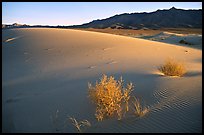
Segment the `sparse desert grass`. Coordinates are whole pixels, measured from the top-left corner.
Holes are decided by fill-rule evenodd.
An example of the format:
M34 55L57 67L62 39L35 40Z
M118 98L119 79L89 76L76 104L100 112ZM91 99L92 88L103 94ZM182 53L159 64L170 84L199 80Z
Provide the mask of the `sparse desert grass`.
M84 126L89 126L90 128L91 124L88 120L85 120L77 122L78 121L74 118L72 117L68 118L71 120L72 124L76 127L77 131L81 133L82 132L81 127Z
M55 116L51 116L51 120L54 126L55 130L55 131L59 131L59 123L58 125L59 119L59 110L57 109L55 114L53 115Z
M144 116L148 111L149 113L149 109L145 107L142 107L142 106L138 99L134 97L133 96L134 100L133 102L132 102L134 106L134 114L139 117L140 117Z
M192 44L182 39L182 40L179 41L180 44L183 44L192 45Z
M177 76L181 77L182 76L186 73L186 68L185 70L184 64L178 62L172 59L167 59L165 63L163 63L165 64L161 66L157 69L166 75L169 76Z
M106 117L110 117L117 113L119 121L122 117L122 112L124 109L125 107L125 111L128 111L129 109L128 104L130 97L130 95L133 90L133 84L131 83L127 84L127 85L126 89L123 85L123 83L122 76L119 81L115 80L113 76L108 77L105 75L104 74L98 83L97 81L95 86L91 86L93 85L89 83L88 82L89 96L93 102L97 105L96 109L96 113L95 115L98 121L102 120Z

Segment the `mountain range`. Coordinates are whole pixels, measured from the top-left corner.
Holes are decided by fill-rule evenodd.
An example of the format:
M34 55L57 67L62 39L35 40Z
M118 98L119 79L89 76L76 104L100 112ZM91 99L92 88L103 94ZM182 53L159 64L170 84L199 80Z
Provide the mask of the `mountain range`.
M88 23L85 23L81 25L61 26L48 26L38 25L32 26L24 24L24 25L19 24L15 23L11 25L8 25L2 24L2 29L13 28L20 28L35 27L39 27L60 28L93 28L102 29L106 28L119 29L149 29L170 28L202 28L202 9L196 9L198 10L193 9L187 10L182 9L178 9L174 7L168 9L153 11L155 12L145 13L147 12L139 13L127 13L116 15L113 16L105 19L100 19L94 20Z
M154 12L146 13L147 12L139 13L126 13L118 15L113 16L105 19L98 20L94 20L88 23L87 23L80 25L74 25L70 27L77 28L107 28L109 27L115 29L115 28L120 29L135 29L148 28L152 29L163 28L202 28L202 9L194 10L190 10L178 9L174 7L171 8L167 10L158 10Z

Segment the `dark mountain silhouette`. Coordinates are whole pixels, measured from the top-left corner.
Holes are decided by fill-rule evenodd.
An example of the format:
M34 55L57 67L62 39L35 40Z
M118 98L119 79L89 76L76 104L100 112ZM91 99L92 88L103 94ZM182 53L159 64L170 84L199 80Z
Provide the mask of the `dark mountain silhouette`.
M96 20L95 20L91 22L80 25L75 25L69 27L76 28L107 28L109 27L115 29L113 28L122 29L135 29L148 28L152 29L163 28L202 28L202 9L196 10L189 10L177 9L173 7L168 10L158 10L154 12L147 13L143 12L144 13L126 13L118 15L113 16L106 19Z
M158 10L154 12L146 13L147 12L139 13L126 13L118 15L113 16L105 19L98 20L94 20L91 22L80 25L65 26L61 26L37 25L32 26L24 24L20 24L16 23L10 25L2 24L2 29L19 28L31 28L35 27L50 28L102 28L123 29L149 29L170 28L202 28L202 9L194 10L189 10L177 9L174 7L170 8L172 9L166 10Z

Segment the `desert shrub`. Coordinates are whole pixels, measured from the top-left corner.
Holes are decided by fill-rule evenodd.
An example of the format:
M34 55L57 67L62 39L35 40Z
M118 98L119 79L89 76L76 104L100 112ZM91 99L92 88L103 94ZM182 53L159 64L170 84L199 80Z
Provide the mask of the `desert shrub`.
M91 124L88 120L79 121L79 123L75 118L71 117L68 119L70 119L72 123L76 128L78 132L82 132L81 127L84 126L89 126L90 128Z
M133 102L132 102L134 106L134 114L139 117L140 117L144 116L148 111L149 113L149 109L145 107L142 107L142 106L138 99L134 97L133 96L134 100Z
M115 26L111 26L111 29L115 29L117 27Z
M55 115L50 117L53 125L55 129L55 131L60 131L59 128L59 110L57 109L55 114L53 114Z
M182 40L179 41L180 44L183 44L192 45L192 44L182 39Z
M115 77L112 76L108 77L105 75L104 74L98 83L97 81L95 87L94 85L93 87L91 83L88 83L88 88L89 96L93 102L97 105L96 109L96 113L95 115L98 121L102 120L106 117L110 117L114 115L115 114L117 114L119 120L120 119L122 118L122 112L123 110L128 111L129 109L129 104L128 104L130 97L130 95L133 90L133 84L131 83L127 84L127 85L126 89L123 85L123 83L122 76L118 81L113 78Z
M172 59L167 59L164 65L161 66L157 69L166 75L169 76L183 76L186 72L186 70L183 64L176 61Z

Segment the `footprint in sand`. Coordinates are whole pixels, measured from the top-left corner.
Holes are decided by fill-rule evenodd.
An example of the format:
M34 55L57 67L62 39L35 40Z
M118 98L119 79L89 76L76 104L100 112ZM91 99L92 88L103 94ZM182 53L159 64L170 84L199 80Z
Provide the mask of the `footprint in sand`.
M115 64L119 62L113 60L113 61L106 63L109 64Z
M110 48L105 48L102 50L106 51L112 49Z
M30 54L28 52L24 52L24 55Z
M31 60L31 58L29 58L24 61L27 62Z
M90 66L89 69L97 68L96 67L96 66Z
M45 50L49 51L54 49L52 48L46 48Z
M188 53L190 51L186 50L185 49L185 53Z
M16 102L20 100L20 98L11 98L7 100L6 99L6 103L11 103Z

